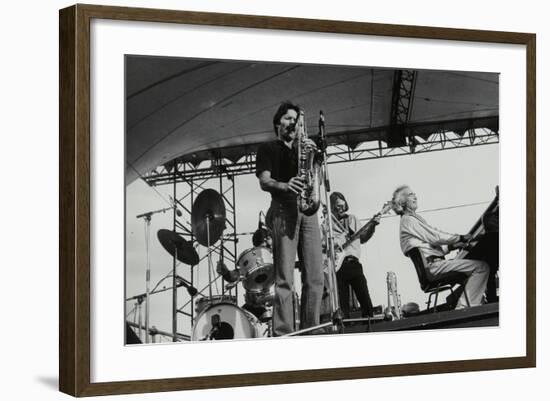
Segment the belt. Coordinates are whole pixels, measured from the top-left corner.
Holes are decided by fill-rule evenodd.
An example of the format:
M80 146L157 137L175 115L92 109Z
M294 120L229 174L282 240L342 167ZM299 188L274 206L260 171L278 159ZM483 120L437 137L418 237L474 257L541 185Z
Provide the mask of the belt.
M437 256L434 255L426 257L426 261L429 263L432 263L436 261L445 260L445 258L441 256Z

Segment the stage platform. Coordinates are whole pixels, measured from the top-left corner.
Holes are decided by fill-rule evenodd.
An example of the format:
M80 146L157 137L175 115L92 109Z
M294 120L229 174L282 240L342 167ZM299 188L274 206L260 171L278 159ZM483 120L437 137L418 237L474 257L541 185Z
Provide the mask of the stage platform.
M454 310L431 313L424 313L414 316L391 321L387 321L380 317L373 318L368 322L361 319L345 321L344 334L355 333L399 331L412 330L443 329L452 328L486 327L499 326L499 303L492 303L484 305L460 310Z

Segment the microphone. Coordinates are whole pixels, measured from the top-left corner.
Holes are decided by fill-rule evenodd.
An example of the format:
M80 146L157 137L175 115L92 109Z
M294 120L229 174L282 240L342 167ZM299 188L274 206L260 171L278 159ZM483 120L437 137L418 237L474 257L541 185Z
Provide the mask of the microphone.
M262 228L263 224L261 219L262 213L262 211L259 212L258 221L258 230L260 230Z
M173 206L172 206L176 213L178 217L181 217L183 215L180 209L178 209L177 204L178 203L176 199L175 199L171 196L169 196L170 201L173 203Z
M214 333L215 335L218 331L220 327L220 316L219 314L215 314L211 316L211 320L212 328L209 333L207 337L207 338L211 340L213 337L215 340Z
M176 286L178 287L182 286L187 289L188 294L192 297L194 297L198 292L198 290L194 287L187 281L180 276L178 274L176 277L176 282L177 280Z

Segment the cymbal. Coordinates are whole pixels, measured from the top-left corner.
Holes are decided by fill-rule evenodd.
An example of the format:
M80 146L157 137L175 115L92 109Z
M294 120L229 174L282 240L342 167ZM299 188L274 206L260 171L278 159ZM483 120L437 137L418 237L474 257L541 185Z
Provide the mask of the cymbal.
M157 232L157 236L161 244L172 256L176 256L179 261L192 266L197 265L199 261L199 257L192 243L192 242L186 240L179 234L167 229L162 229Z
M214 245L221 236L225 228L225 224L226 212L224 203L220 194L216 191L212 189L206 189L199 194L193 204L191 216L192 229L198 243L204 246Z

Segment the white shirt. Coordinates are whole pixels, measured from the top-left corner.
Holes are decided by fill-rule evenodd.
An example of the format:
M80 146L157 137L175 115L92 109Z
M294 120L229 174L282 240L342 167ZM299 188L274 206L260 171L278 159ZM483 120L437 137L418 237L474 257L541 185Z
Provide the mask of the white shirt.
M401 216L400 227L400 243L402 252L405 254L413 248L417 247L425 257L432 256L444 257L445 254L448 253L448 249L443 248L444 245L450 245L460 242L460 235L456 234L451 234L429 225L421 216L414 214L405 214Z

